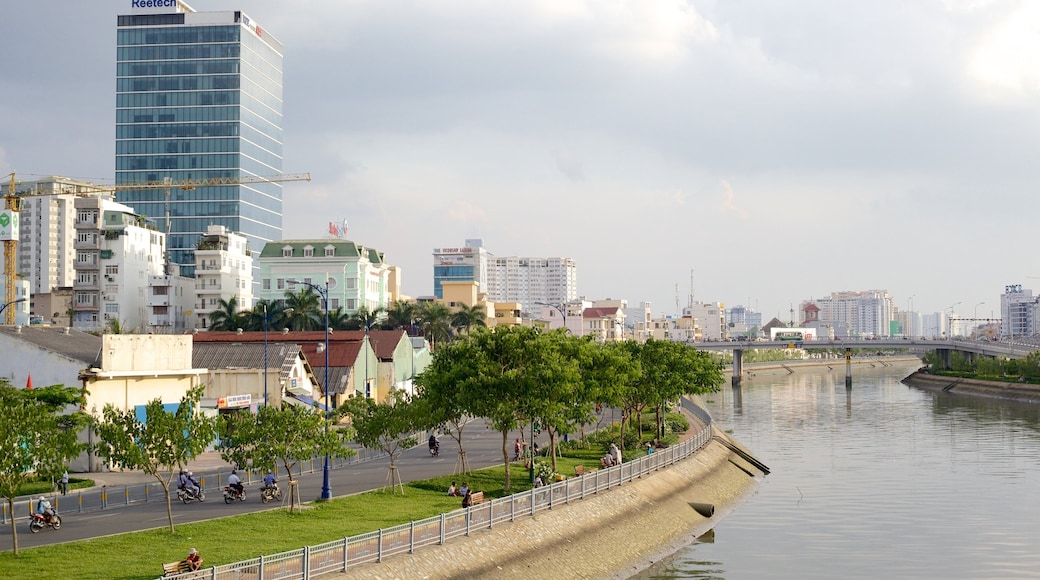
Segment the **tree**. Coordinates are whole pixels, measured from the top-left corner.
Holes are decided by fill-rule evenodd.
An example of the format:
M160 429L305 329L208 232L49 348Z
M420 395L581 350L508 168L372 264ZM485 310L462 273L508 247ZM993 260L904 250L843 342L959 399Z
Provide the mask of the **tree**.
M5 380L0 379L0 495L7 499L9 513L14 514L14 501L22 484L34 477L54 478L64 470L68 462L87 448L78 441L79 427L86 425L86 416L78 410L71 413L64 412L68 404L83 404L82 391L57 385L33 390L15 389ZM15 518L11 517L11 528L14 554L18 555L18 542Z
M421 310L419 318L423 332L428 341L433 345L450 340L452 336L450 322L451 313L448 307L443 304L435 302L425 302L421 304Z
M341 411L349 415L352 425L355 430L355 442L369 448L377 448L385 452L389 457L388 486L394 494L398 488L405 494L396 463L403 452L417 443L414 433L421 421L416 412L417 408L412 405L405 394L400 391L392 391L388 399L379 403L367 397L356 397L349 400L341 407Z
M475 408L474 402L486 397L486 391L473 363L483 354L478 351L473 341L463 339L446 344L439 349L428 367L416 377L417 397L412 404L422 407L421 417L427 419L419 428L432 430L442 427L456 442L460 450L454 473L468 473L469 469L462 434Z
M478 304L471 306L460 306L458 310L451 316L451 325L455 330L457 335L468 334L474 327L487 327L487 308L486 304Z
M105 406L102 418L95 418L95 430L100 441L97 445L98 453L113 465L139 470L156 478L165 491L170 532L175 532L171 504L170 485L178 467L183 468L189 460L202 453L214 438L216 419L204 416L199 410L199 404L205 391L204 384L189 389L173 410L168 410L160 399L154 399L145 405L145 422L139 421L134 409L121 410L109 404Z
M416 325L419 315L418 307L416 303L402 300L396 300L387 311L387 317L379 327L386 330L403 329L411 336L416 334Z
M285 296L285 307L293 309L286 318L287 327L296 331L324 329L324 304L320 295L310 286L302 285L297 292L286 291Z
M336 427L320 413L313 409L291 406L281 408L266 406L259 408L257 413L241 412L231 414L218 424L221 439L220 452L223 459L235 465L242 466L251 465L254 469L269 470L279 467L285 470L290 481L289 488L294 489L293 469L301 462L317 456L327 455L338 458L349 457L357 453L345 445L351 437L351 429L344 427ZM298 495L290 492L290 513L294 510Z
M234 331L245 326L247 321L245 316L240 311L240 305L238 304L237 297L232 296L228 299L220 298L218 308L210 314L210 330L223 331Z

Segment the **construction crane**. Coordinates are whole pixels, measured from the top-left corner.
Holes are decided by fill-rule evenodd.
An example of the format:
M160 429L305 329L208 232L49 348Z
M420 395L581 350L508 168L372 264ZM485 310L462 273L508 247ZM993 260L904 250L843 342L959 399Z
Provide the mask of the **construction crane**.
M166 247L164 269L165 274L170 274L169 243L171 218L170 217L170 189L192 190L201 187L237 185L274 182L311 181L310 173L293 173L262 176L221 177L202 179L174 180L167 178L160 181L134 182L119 184L87 184L79 186L76 193L80 195L107 193L115 193L121 191L160 189L164 190ZM4 240L4 304L10 304L15 301L16 291L15 285L16 273L17 236L10 236L14 239ZM51 192L44 194L15 194L15 174L11 172L8 192L4 197L6 210L12 210L16 215L19 210L19 200L28 195L55 195ZM15 325L15 308L4 309L4 325Z

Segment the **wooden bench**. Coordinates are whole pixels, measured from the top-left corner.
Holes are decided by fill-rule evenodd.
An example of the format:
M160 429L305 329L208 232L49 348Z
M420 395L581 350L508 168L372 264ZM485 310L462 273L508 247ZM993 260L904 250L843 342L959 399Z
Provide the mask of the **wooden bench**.
M182 560L163 564L164 573L163 576L172 576L192 571L191 570L187 562L187 561Z
M470 494L470 505L471 507L479 504L484 503L485 499L484 498L484 494L481 490L481 492L475 492Z

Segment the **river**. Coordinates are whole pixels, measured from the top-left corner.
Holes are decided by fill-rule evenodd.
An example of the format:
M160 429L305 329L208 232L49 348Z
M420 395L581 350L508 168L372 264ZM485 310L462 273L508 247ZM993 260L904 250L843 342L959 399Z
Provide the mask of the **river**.
M872 368L854 366L852 388L846 390L843 366L782 376L756 376L738 390L725 386L721 392L703 398L717 425L728 431L771 469L756 492L706 534L636 577L641 578L883 578L894 579L975 578L1039 578L1040 566L1040 405L925 391L901 383L920 363Z

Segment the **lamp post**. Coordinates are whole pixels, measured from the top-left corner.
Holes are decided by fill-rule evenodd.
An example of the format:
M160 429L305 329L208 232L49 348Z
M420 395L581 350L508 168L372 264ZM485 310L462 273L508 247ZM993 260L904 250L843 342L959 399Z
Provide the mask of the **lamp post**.
M274 315L274 312L268 313L268 304L265 300L263 303L263 310L264 350L264 377L263 381L264 387L264 394L263 403L265 407L268 405L268 336L270 317ZM292 312L294 308L289 308L281 311L282 315Z
M326 435L328 432L328 424L330 403L329 394L329 321L328 296L328 278L326 277L324 288L320 286L307 282L296 280L286 280L291 284L303 284L315 290L322 297L325 313L325 350L324 348L325 360L324 391L325 399L325 427ZM329 476L329 455L327 452L324 459L323 474L323 485L320 498L326 500L331 499L331 490Z
M913 327L912 323L913 309L913 301L916 295L911 295L908 300L907 319L907 334L910 340L914 339L913 338Z
M4 304L0 309L0 315L2 315L4 311L8 307L15 304L27 301L27 299L23 297Z
M952 304L943 311L945 312L946 310L951 311L947 318L952 317L953 309L958 305L963 302L959 302ZM949 334L948 338L951 339L953 338L953 329L952 324L948 322L949 330Z
M567 316L566 312L565 305L562 307L558 305L548 303L540 302L536 302L536 304L549 307L559 312L562 318L563 327L565 331L569 331L569 328L567 326Z
M977 333L977 330L980 325L978 324L977 311L978 306L983 305L987 302L984 301L983 302L977 303L974 308L973 318L973 322Z

